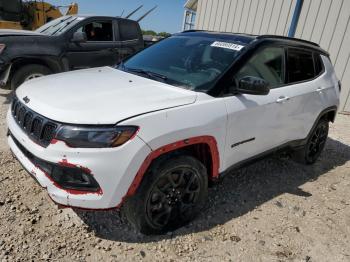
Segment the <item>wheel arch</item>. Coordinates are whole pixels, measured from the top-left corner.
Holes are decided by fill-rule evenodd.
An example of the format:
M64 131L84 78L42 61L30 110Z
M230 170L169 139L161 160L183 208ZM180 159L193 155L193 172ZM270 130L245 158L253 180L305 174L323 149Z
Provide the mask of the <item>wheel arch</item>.
M319 119L323 119L328 120L328 121L333 123L335 120L337 109L336 107L331 107L324 111L322 111L321 116L320 115Z
M16 58L11 61L12 66L10 74L11 78L15 72L20 68L27 65L34 64L40 65L44 66L48 68L54 73L62 72L64 67L63 66L59 58L53 57L35 57L30 56L26 57L22 57Z
M322 110L316 119L313 125L308 134L308 135L304 141L307 141L313 132L320 120L324 120L324 119L330 122L334 122L335 120L336 115L337 111L337 107L336 106L332 106L327 108L323 110Z
M122 204L126 197L130 197L135 194L145 175L150 166L157 160L161 157L168 157L174 154L184 154L193 156L201 162L207 168L209 180L214 180L218 179L219 175L219 166L220 162L216 139L212 136L199 136L181 140L170 144L165 145L157 149L152 151L146 158L143 162L137 173L126 194L122 201Z

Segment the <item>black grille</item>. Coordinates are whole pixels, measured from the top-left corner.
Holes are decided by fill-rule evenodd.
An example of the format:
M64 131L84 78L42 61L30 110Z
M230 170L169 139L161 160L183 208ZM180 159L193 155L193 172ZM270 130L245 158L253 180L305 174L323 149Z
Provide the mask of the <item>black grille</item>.
M22 103L21 103L16 96L13 100L11 108L12 112L12 115L17 123L28 136L35 142L42 146L47 147L51 141L59 125L53 122L53 121L46 118L36 113L27 107Z

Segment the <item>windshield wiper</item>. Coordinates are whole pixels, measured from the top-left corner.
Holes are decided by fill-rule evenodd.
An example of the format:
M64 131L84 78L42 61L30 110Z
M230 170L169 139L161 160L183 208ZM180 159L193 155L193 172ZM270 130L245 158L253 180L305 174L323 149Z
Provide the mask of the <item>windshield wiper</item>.
M154 78L158 78L164 80L162 81L166 81L168 78L167 76L157 73L150 71L145 70L137 68L128 68L124 66L126 65L122 65L123 69L126 69L126 71L134 72L135 73L139 73L147 76L154 79Z

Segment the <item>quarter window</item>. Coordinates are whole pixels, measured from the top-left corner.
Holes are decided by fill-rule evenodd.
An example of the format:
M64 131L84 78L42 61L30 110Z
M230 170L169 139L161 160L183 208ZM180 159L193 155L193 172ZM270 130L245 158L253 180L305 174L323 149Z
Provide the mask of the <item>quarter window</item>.
M320 54L316 53L314 53L315 67L315 74L316 76L320 75L323 71L324 67L323 69L323 62L321 58Z
M265 80L270 83L270 88L274 88L284 84L284 49L279 47L269 47L259 51L251 58L248 61L238 72L235 77L236 81L237 82L244 77L249 76L257 77L261 78Z
M287 67L287 71L288 83L292 83L297 82L313 79L315 76L315 72L312 52L296 49L290 49L288 50Z

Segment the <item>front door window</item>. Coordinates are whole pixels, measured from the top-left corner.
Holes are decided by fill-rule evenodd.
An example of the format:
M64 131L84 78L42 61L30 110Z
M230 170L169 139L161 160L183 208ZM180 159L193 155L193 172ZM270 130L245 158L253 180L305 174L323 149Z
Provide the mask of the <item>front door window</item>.
M103 41L113 41L113 35L112 22L108 21L103 21L105 22L93 22L86 24L78 29L77 31L84 32L85 32L87 37L87 41L92 41L96 42Z
M270 88L274 88L284 84L284 49L279 47L270 47L264 49L260 51L248 60L248 62L236 73L235 79L237 84L241 78L248 76L258 77L264 79L270 84Z

